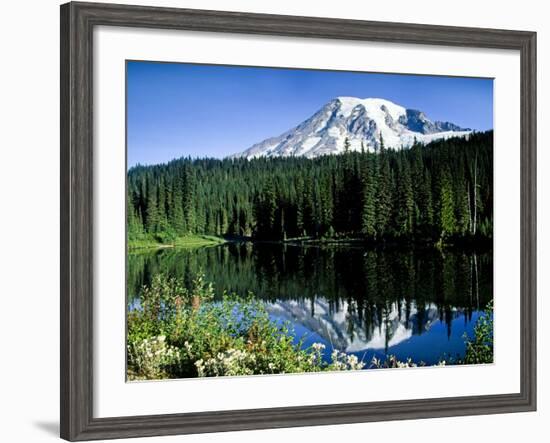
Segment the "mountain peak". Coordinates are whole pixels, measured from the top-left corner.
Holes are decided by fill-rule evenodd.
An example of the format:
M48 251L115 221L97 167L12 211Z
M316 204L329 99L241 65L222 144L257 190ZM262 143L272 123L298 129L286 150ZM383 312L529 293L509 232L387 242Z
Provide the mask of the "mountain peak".
M405 108L387 99L371 97L367 98L362 98L347 96L341 96L334 99L340 102L343 106L350 107L362 106L366 109L380 109L383 107L387 108L391 113L400 114L404 112Z
M315 157L323 155L343 153L345 140L348 139L351 150L361 150L376 151L379 147L379 142L381 135L387 147L396 149L410 147L416 140L426 143L436 139L454 136L466 136L472 131L449 122L430 121L422 111L406 108L383 98L362 98L346 96L339 96L330 101L309 118L280 136L269 138L234 156L247 158L285 156L298 156Z

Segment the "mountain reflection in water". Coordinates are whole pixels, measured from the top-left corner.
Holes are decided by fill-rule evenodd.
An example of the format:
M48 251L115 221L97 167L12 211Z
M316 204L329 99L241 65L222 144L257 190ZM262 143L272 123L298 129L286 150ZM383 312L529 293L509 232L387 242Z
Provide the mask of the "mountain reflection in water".
M437 364L441 358L462 357L464 350L463 333L471 335L473 330L473 319L477 319L479 312L467 314L461 309L453 308L447 313L440 312L434 304L427 306L419 312L414 303L406 314L399 303L393 303L380 320L376 315L370 319L361 319L353 313L353 308L345 301L338 311L333 311L326 299L318 299L311 303L296 301L287 301L268 304L267 309L273 319L280 321L289 321L297 333L297 339L303 339L306 347L318 341L326 346L324 357L328 360L333 349L356 355L364 361L369 362L373 357L384 358L389 355L396 355L401 361L412 357L414 361L429 364ZM424 334L431 337L425 350L414 350L417 337Z
M379 251L347 246L303 246L262 243L230 243L219 246L195 249L166 249L144 253L128 254L128 294L130 306L139 303L140 288L149 283L154 275L160 272L180 278L189 286L197 273L204 272L207 280L212 281L218 298L224 292L246 295L250 292L264 301L271 317L278 322L289 321L293 326L297 340L302 339L305 347L317 342L326 344L325 357L329 359L332 348L356 355L364 361L394 355L401 360L409 358L418 363L435 364L442 358L461 358L465 353L463 333L472 334L474 325L481 311L492 298L492 256L490 252L482 254L433 250L419 252Z

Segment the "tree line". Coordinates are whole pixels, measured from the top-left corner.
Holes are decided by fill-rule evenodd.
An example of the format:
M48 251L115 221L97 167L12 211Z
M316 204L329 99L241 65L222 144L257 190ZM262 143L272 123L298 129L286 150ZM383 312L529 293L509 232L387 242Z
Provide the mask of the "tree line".
M165 164L150 166L135 166L128 171L127 204L128 235L130 240L149 236L161 241L189 234L205 234L223 236L241 236L267 240L282 240L296 238L362 238L372 241L384 241L390 239L430 239L435 241L471 237L492 237L493 213L493 132L472 133L468 138L453 138L435 141L425 145L415 142L411 149L394 149L385 147L382 138L378 152L350 151L348 141L344 153L313 158L289 157L247 159L181 158Z

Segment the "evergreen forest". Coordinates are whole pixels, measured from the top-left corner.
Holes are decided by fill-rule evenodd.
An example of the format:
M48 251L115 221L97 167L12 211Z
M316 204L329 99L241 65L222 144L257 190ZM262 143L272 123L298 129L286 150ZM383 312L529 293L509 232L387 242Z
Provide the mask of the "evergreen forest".
M314 158L288 157L247 159L183 158L164 164L132 167L127 176L127 213L129 242L147 239L162 243L187 235L202 235L272 241L301 240L351 239L371 242L412 241L449 243L492 238L493 214L493 131L472 134L468 137L434 141L426 145L415 143L409 150L386 147L382 139L378 152L350 151L347 139L345 153Z

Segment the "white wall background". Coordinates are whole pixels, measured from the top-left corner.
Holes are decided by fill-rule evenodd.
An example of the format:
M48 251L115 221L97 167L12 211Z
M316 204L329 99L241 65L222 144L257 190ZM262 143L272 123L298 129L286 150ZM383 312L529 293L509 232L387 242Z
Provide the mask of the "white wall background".
M59 2L51 0L28 0L24 2L9 2L3 5L0 45L0 223L0 415L0 440L8 442L33 442L54 441L58 434L58 371L59 215L59 86ZM550 287L550 278L545 268L550 265L550 234L542 229L550 219L550 200L545 197L550 179L544 172L550 165L550 136L545 129L550 117L548 78L550 58L550 15L544 2L537 0L487 2L464 0L449 5L436 0L393 0L391 4L382 2L281 0L265 2L251 0L117 1L123 3L330 17L531 30L538 31L538 133L539 271L539 350L539 411L535 413L439 419L203 435L197 436L150 438L150 442L245 442L378 440L420 442L442 438L447 442L480 441L517 441L543 434L550 418L550 399L549 384L544 373L550 363L550 350L545 344L550 335L548 325L543 323L543 316L550 309L545 294Z

